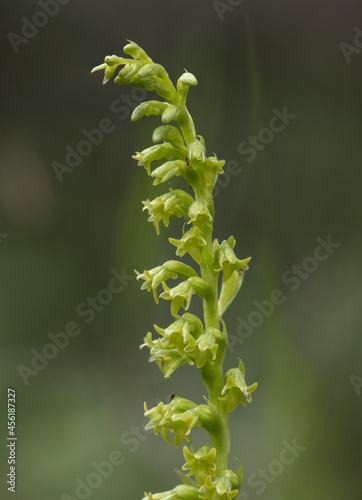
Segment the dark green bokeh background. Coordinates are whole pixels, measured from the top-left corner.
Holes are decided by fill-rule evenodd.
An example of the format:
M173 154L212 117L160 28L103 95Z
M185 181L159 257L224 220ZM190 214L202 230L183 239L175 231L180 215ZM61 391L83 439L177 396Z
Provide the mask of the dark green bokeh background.
M131 446L120 436L143 424L143 400L150 406L174 393L200 401L205 390L195 367L180 368L168 381L137 347L154 322L165 327L170 321L168 303L155 307L151 295L140 291L134 279L89 325L76 312L77 305L107 286L113 269L131 274L158 265L174 255L166 237L179 235L180 223L174 223L158 237L141 209L141 200L154 197L157 191L130 155L151 144L151 133L158 120L153 118L136 123L119 119L109 108L114 100L132 89L101 85L101 75L90 76L90 69L110 53L121 55L126 38L136 41L177 80L184 68L196 74L200 85L190 91L189 104L199 132L206 138L209 153L239 164L243 169L216 198L215 236L222 240L234 234L239 257L253 256L241 293L225 316L230 334L236 335L240 317L246 320L255 307L254 301L267 300L274 289L281 289L287 297L251 336L227 355L227 367L235 366L240 355L246 364L248 382L260 382L252 404L231 414L232 454L244 462L244 498L272 500L358 499L361 491L361 397L349 377L362 377L360 254L361 250L361 52L347 62L339 46L342 41L353 44L354 26L362 27L360 1L244 1L220 20L211 1L71 1L15 54L7 37L8 32L21 33L23 15L29 19L40 9L37 1L20 1L3 4L1 20L2 88L2 119L0 141L0 233L9 235L0 239L1 409L1 498L12 498L6 490L6 391L9 386L17 390L17 499L22 500L60 500L65 492L75 497L76 478L86 479L94 470L92 463L106 461L113 450L121 451L126 461L89 496L92 500L141 499L144 491L162 491L178 483L170 468L183 465L181 451L147 433ZM18 364L30 366L32 348L40 351L49 340L48 332L61 332L68 321L77 321L82 332L26 386L18 373ZM96 129L103 118L110 118L116 127L60 184L51 168L52 161L64 162L66 145L74 147L83 139L82 130ZM237 151L240 143L269 124L274 108L283 109L298 116L251 162ZM318 239L328 237L341 246L293 291L282 279L282 274L313 254ZM261 494L246 479L278 458L285 440L294 441L306 448ZM196 442L201 444L205 436L197 431Z

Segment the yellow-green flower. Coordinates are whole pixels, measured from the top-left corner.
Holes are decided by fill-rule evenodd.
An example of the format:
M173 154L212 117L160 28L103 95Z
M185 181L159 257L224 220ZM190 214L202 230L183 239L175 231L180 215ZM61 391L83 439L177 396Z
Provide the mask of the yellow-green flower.
M251 386L247 386L245 379L245 368L240 358L239 360L239 367L228 370L226 374L226 383L222 390L222 395L227 394L223 397L221 397L218 399L227 401L227 412L232 412L240 402L245 407L247 402L251 403L251 394L257 387L257 383L252 384Z
M205 484L199 490L200 494L200 498L205 499L212 500L216 499L225 500L230 500L238 494L240 485L240 481L237 475L231 470L224 470L219 477L218 477L213 481L210 475L206 478Z
M144 210L148 210L149 216L148 221L152 222L156 229L158 235L160 231L159 226L161 220L167 228L170 217L175 216L179 218L188 216L188 212L189 208L193 202L193 198L188 194L183 191L178 189L174 190L170 189L170 191L158 197L151 201L149 200L143 201L144 206Z
M183 452L186 463L183 465L182 470L189 470L187 476L194 475L200 487L205 484L206 478L209 474L213 476L216 468L215 462L216 452L216 448L211 448L208 446L204 446L199 449L196 453L193 453L184 445Z
M224 282L229 279L229 278L235 270L239 273L250 268L247 265L251 258L251 257L244 259L238 259L235 255L234 250L235 244L235 240L233 236L230 236L227 241L224 240L220 245L218 241L219 240L215 240L213 245L215 262L215 271L223 271L223 280Z

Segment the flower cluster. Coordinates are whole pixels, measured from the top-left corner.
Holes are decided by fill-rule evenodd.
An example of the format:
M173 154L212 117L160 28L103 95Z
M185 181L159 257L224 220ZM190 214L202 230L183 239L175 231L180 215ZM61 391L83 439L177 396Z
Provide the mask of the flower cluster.
M204 331L203 324L195 315L189 313L185 313L181 316L177 316L177 320L165 329L163 329L155 325L155 330L160 334L161 338L153 339L151 332L148 332L141 347L148 347L150 351L150 362L155 361L160 368L166 378L167 378L180 366L186 363L193 364L200 368L208 362L213 364L216 357L216 352L219 346L218 341L222 336L222 332L214 328L210 328Z
M175 177L183 178L194 193L170 187L154 199L143 201L144 208L148 213L148 218L159 235L161 222L167 227L173 217L185 219L181 237L168 239L176 249L176 256L181 258L188 254L199 267L200 271L178 260L168 260L163 264L137 274L137 279L143 281L141 288L153 293L156 304L160 298L170 301L173 322L165 328L154 326L158 335L155 339L149 331L141 346L149 349L149 361L156 364L167 378L183 364L195 365L200 371L208 391L206 404L198 405L190 400L174 396L167 405L162 402L149 410L145 402L145 416L150 419L145 429L151 429L172 444L170 433L174 434L174 444L179 447L184 440L191 444L183 449L186 462L179 473L184 484L162 493L145 493L143 500L230 500L238 494L242 479L242 466L236 473L228 469L229 437L226 415L240 403L245 406L257 385L246 386L244 365L240 362L238 368L230 369L223 377L223 362L227 340L226 328L222 317L240 289L250 258L240 259L234 254L235 240L232 236L225 241L213 240L213 228L215 213L212 193L219 175L223 173L224 160L219 160L215 154L208 156L204 138L196 133L194 123L186 105L189 88L198 85L196 76L185 70L174 86L163 66L154 62L143 49L133 42L129 42L123 49L128 57L106 56L104 63L92 70L104 70L103 84L113 78L117 85L131 84L137 88L156 92L162 99L143 102L134 109L131 118L134 122L145 116L158 116L163 123L153 131L151 146L132 156L146 171L155 186L167 184ZM203 427L210 434L211 446L204 445L194 453L190 437L196 427ZM194 295L202 300L204 314L203 321L189 312ZM179 280L172 288L168 280ZM194 480L185 476L194 476Z
M144 415L150 419L145 429L153 429L156 436L159 432L165 440L171 444L173 444L169 436L169 431L173 431L175 438L175 445L180 446L183 440L189 441L189 436L192 430L197 426L201 426L208 430L212 427L214 417L208 405L199 405L189 400L175 396L173 396L171 403L165 405L162 401L154 408L148 410L146 403L144 405L145 411Z
M199 498L213 500L216 498L223 500L229 500L233 498L238 494L240 486L242 479L242 466L236 474L231 470L224 470L214 481L211 476L207 476L205 483L199 490L200 494Z

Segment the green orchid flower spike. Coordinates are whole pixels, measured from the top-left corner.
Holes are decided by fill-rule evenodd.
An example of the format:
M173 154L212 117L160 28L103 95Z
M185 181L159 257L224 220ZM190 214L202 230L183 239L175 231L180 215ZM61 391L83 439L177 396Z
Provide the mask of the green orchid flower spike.
M203 405L173 395L168 405L162 402L149 410L145 402L145 415L149 420L146 429L151 429L171 444L179 446L186 441L183 451L186 462L180 471L175 471L183 483L170 490L159 493L145 493L142 500L230 500L238 495L242 481L242 464L236 472L228 468L230 440L227 416L240 404L244 406L251 401L251 394L257 387L256 383L248 386L245 380L245 369L241 359L237 368L231 368L224 374L223 365L228 339L227 331L223 316L240 289L251 257L239 259L235 253L235 240L233 236L220 243L212 238L215 215L213 192L219 175L223 173L224 162L214 154L208 156L205 139L196 133L195 125L186 105L188 90L198 84L196 77L186 69L174 86L163 66L155 63L137 43L129 42L123 49L127 57L107 56L102 64L92 69L104 71L103 83L107 83L113 76L117 85L131 84L137 88L156 92L160 99L143 102L132 112L131 121L136 121L145 116L158 116L162 123L153 131L151 146L132 156L146 171L155 186L167 185L165 193L143 202L144 210L148 211L148 219L160 234L160 221L166 228L174 217L184 219L182 234L169 238L179 259L189 254L197 269L179 260L170 260L142 273L136 271L137 279L142 281L142 289L152 292L156 303L161 299L169 301L173 320L170 325L163 328L155 325L156 339L149 331L140 347L149 349L149 361L155 363L166 378L184 364L194 365L200 372L208 393ZM209 434L210 442L194 452L191 435L199 426ZM203 315L201 319L187 311L195 299L203 302ZM170 187L170 182L175 176L184 180L187 191Z

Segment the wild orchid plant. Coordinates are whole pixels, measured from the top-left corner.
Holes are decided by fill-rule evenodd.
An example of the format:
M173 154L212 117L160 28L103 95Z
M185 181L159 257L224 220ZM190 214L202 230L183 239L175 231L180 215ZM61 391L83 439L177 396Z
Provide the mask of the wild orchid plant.
M183 448L185 463L179 473L183 483L171 490L156 494L146 493L143 500L156 500L233 499L238 493L242 480L242 464L236 473L229 469L228 460L230 442L227 415L241 403L244 407L251 399L251 394L257 387L256 382L248 387L245 381L245 369L241 359L237 368L230 368L224 376L223 364L228 338L223 315L238 293L250 258L238 259L234 252L235 240L232 235L225 241L212 240L214 217L213 190L225 162L215 156L207 156L205 142L202 136L196 134L193 120L186 106L186 99L190 86L198 85L195 76L185 70L174 86L163 66L156 64L137 44L130 42L122 49L130 58L107 56L104 63L92 70L105 70L104 83L110 80L119 66L123 66L114 80L119 85L130 84L147 91L155 91L163 99L144 102L134 109L131 119L135 121L150 115L160 116L163 124L154 130L152 140L156 144L133 156L154 180L153 185L165 183L175 176L182 176L194 192L194 196L180 189L169 189L164 195L142 202L158 234L160 221L167 227L171 216L187 219L180 239L169 238L170 243L176 247L176 256L181 257L188 253L199 267L199 272L179 260L170 260L161 265L137 275L137 279L143 280L142 288L153 292L154 300L158 303L158 288L162 286L161 299L170 300L173 323L166 328L155 327L158 337L154 339L149 331L142 345L150 350L150 361L155 361L166 378L183 364L197 365L209 393L204 404L199 405L187 399L172 395L168 405L161 402L150 410L145 403L145 414L150 420L146 427L172 444L168 431L173 431L175 445L179 447L184 440L189 444ZM195 451L192 446L191 431L198 426L202 427L210 434L210 443ZM194 293L202 298L203 305L203 321L188 311ZM169 280L178 278L182 281L171 289ZM152 162L167 160L152 171ZM169 124L176 121L179 127ZM179 315L180 308L186 312Z

